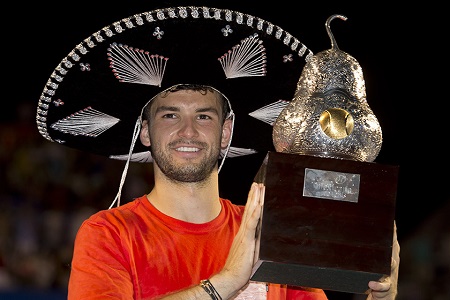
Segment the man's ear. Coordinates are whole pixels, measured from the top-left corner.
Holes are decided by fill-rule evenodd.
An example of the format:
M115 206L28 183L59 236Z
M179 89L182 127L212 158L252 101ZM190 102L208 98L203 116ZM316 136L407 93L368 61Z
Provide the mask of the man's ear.
M148 121L146 120L145 119L142 123L141 129L140 132L140 140L143 145L149 147L151 144L150 138L149 136Z
M223 125L222 130L222 134L221 145L222 149L226 149L232 136L232 129L233 123L231 119L226 119Z

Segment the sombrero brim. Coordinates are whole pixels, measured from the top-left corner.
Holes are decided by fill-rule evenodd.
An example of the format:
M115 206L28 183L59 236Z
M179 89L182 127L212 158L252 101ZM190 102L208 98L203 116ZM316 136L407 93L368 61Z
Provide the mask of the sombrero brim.
M52 73L39 99L36 118L39 133L48 140L81 150L117 159L127 159L135 124L140 115L142 107L160 91L181 83L210 85L222 92L230 101L235 117L235 129L229 157L273 150L271 125L282 108L293 98L298 80L307 59L313 54L302 42L278 26L257 17L236 11L215 8L190 6L159 9L138 14L122 19L100 29L77 45L61 62ZM138 141L134 147L132 161L147 162L152 160L149 151Z

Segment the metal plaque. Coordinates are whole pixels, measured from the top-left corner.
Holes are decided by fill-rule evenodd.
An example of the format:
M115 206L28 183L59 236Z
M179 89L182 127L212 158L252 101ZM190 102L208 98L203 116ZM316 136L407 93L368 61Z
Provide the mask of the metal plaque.
M346 173L330 171L315 169L305 168L305 172L303 192L303 196L334 200L345 201L357 203L359 194L360 178L359 174Z

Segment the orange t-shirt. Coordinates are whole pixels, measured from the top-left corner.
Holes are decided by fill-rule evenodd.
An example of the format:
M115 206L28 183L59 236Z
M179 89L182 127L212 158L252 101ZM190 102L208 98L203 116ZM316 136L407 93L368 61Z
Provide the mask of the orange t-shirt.
M68 289L68 300L95 299L154 299L171 292L184 289L199 284L200 280L208 278L222 269L225 262L234 237L238 230L244 210L243 206L232 204L229 200L221 199L222 207L220 215L209 223L195 224L177 220L158 211L147 199L145 195L119 207L100 211L83 222L76 236ZM323 290L315 289L286 288L270 283L268 298L277 299L327 299ZM286 298L279 298L284 294Z

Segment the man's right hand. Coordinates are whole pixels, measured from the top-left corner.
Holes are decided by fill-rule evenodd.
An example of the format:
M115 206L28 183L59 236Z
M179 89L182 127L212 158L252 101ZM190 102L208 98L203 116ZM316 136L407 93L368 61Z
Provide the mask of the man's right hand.
M256 245L256 230L261 214L264 197L265 188L263 184L259 184L254 182L251 186L249 193L242 220L241 225L234 239L224 267L220 272L209 279L224 300L236 294L237 292L248 284L254 264L254 257Z

